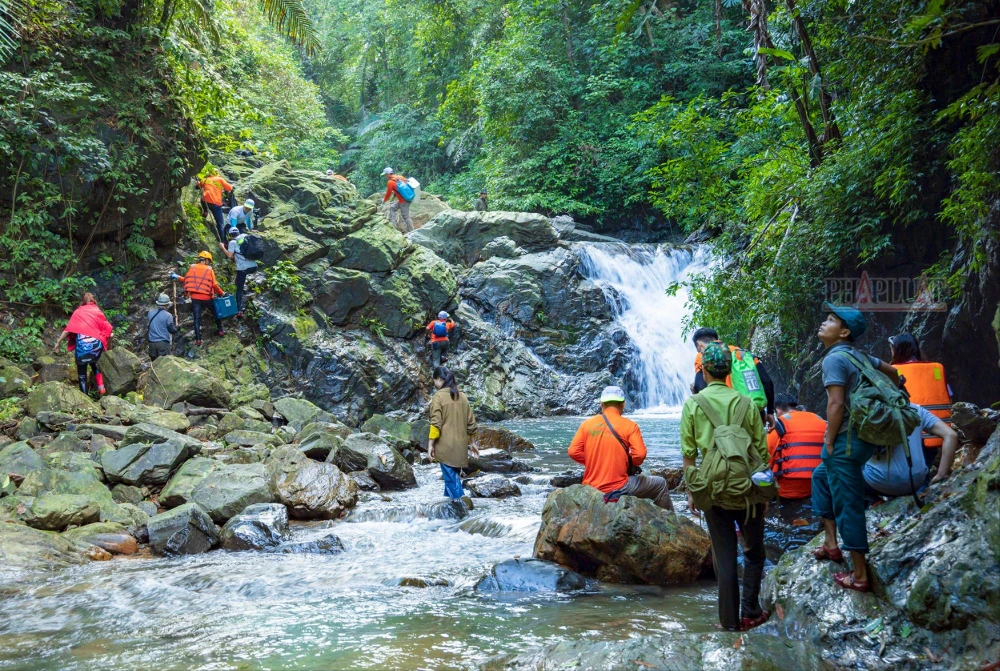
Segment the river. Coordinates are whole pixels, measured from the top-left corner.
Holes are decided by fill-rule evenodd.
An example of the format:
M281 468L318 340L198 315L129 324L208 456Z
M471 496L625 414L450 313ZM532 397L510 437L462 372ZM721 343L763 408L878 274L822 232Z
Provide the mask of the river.
M711 631L715 610L713 582L671 589L601 585L584 594L499 597L478 595L472 587L495 563L515 556L530 556L551 476L573 466L564 451L579 422L576 418L513 421L505 424L536 444L536 452L519 455L536 469L520 497L503 500L476 500L475 510L463 521L433 520L417 516L418 507L442 499L442 483L437 467L416 466L419 488L391 494L388 502L373 494L355 513L368 521L343 521L296 526L294 534L302 538L335 530L348 549L334 556L215 552L186 558L122 558L44 574L0 575L0 668L25 669L220 669L471 668L495 656L532 648L551 640L571 638L621 638L674 630ZM679 465L676 416L639 417L650 447L649 466ZM405 578L448 581L445 586L403 587L398 584Z

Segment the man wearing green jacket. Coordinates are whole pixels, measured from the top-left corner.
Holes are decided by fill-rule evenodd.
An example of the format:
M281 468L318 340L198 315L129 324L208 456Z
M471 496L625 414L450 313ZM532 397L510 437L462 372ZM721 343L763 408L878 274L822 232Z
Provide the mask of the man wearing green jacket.
M704 512L712 545L713 561L719 586L719 614L722 627L732 631L745 631L764 623L770 615L760 607L759 595L765 561L764 534L764 504L757 504L747 508L731 510L713 506ZM721 421L727 424L732 422L743 396L724 383L732 368L732 355L728 347L720 342L710 342L702 352L702 372L707 385L698 395L709 404ZM687 400L683 408L680 427L681 449L685 471L690 466L696 466L700 452L703 461L707 451L713 444L715 427L693 397ZM751 438L750 449L757 451L763 463L768 463L769 456L763 422L758 412L745 412L741 426ZM737 572L737 556L738 540L734 529L738 524L745 543L742 603ZM695 513L694 499L688 493L688 508Z

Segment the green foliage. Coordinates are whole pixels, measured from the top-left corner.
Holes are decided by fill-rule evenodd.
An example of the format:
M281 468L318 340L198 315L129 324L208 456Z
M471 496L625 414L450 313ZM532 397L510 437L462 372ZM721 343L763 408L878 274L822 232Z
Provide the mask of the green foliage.
M19 362L27 362L32 360L34 352L43 345L42 335L49 321L36 315L30 315L19 320L17 328L0 328L0 356Z
M4 399L0 399L0 423L4 423L18 418L22 414L21 404L21 400L17 398L6 398Z
M376 338L380 340L384 339L385 333L387 329L387 326L377 318L362 318L360 321L361 326L368 329Z
M299 308L306 304L310 298L309 294L302 286L297 267L290 261L284 260L277 262L274 266L264 269L265 281L265 287L276 295L288 297L294 307Z

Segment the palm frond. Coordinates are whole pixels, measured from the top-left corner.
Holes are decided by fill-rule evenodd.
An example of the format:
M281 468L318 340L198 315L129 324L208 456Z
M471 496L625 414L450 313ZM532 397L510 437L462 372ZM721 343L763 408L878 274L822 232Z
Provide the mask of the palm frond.
M21 0L0 0L0 60L5 59L17 49L20 37L19 27L26 15L27 9Z
M303 49L309 54L313 54L320 46L319 38L312 21L302 4L302 0L259 0L262 11L266 14L269 21L275 29Z
M216 21L213 16L214 7L211 0L182 0L183 9L187 10L182 14L192 18L191 23L181 21L180 33L194 43L205 43L205 36L211 42L221 42L221 35Z

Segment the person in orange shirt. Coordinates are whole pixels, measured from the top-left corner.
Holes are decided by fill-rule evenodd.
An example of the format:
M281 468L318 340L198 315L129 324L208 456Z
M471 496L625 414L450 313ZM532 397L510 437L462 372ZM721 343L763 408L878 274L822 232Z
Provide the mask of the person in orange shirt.
M213 297L217 295L222 296L224 292L217 282L211 265L214 260L210 252L203 251L198 254L198 262L191 265L186 275L181 276L171 272L170 279L183 281L185 291L192 299L196 345L200 346L202 342L201 331L201 315L203 310L207 308L213 315L220 337L225 335L221 321L216 312Z
M784 499L801 499L812 496L812 473L820 463L827 423L819 416L798 405L798 400L788 394L777 394L775 404L778 414L775 421L775 428L768 433L767 440L771 468L777 479L779 498Z
M197 182L198 186L202 189L202 201L211 213L216 223L220 241L226 240L226 231L222 208L223 202L223 191L232 192L235 188L217 173L219 172L213 169L211 175Z
M389 206L389 219L397 228L402 227L402 232L406 233L415 230L410 214L410 203L400 195L396 185L399 180L406 181L406 177L400 174L395 173L391 167L387 167L381 172L387 181L387 188L383 198L383 203L389 202L390 198L396 198Z
M668 485L663 477L641 475L638 468L646 458L647 452L640 429L636 423L622 416L625 404L625 395L620 387L610 386L605 388L600 399L602 411L581 424L568 449L569 456L575 461L584 465L583 484L593 487L604 493L605 502L617 501L620 496L633 496L652 500L655 505L668 510L674 510L670 497Z
M430 344L433 356L433 367L436 368L441 366L449 347L451 337L457 326L446 311L442 311L438 313L438 318L429 323L426 328L426 332L430 340Z

